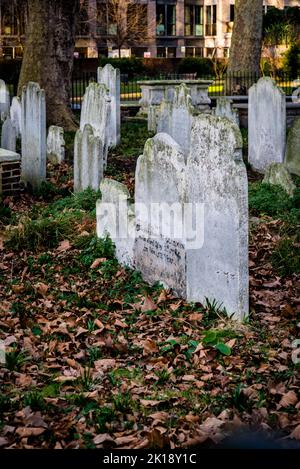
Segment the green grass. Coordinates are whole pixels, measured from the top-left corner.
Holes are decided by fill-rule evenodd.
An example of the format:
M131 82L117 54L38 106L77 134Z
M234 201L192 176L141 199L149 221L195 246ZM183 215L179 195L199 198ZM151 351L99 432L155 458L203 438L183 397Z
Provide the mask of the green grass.
M300 245L299 241L294 238L283 238L279 243L277 247L273 253L271 257L271 261L273 266L278 272L283 277L292 275L293 274L300 274Z
M280 187L259 182L257 183L250 184L249 189L249 206L251 211L256 215L267 215L273 217L277 217L285 219L291 217L300 220L300 188L296 189L293 197L289 197L288 194Z

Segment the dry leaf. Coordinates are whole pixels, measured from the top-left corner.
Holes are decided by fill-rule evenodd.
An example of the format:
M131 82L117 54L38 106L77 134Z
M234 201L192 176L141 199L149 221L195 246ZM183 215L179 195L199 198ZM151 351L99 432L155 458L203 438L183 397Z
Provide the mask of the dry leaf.
M294 406L298 401L298 399L296 394L294 391L290 391L283 395L279 403L278 408L284 407L288 407L290 405Z

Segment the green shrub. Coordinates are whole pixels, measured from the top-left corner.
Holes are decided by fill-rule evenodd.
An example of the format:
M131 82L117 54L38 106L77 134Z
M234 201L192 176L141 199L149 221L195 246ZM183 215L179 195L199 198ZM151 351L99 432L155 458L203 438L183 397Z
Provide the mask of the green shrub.
M47 207L43 212L43 216L53 215L54 216L66 210L82 210L88 212L93 212L96 208L96 203L98 199L101 199L101 191L95 191L91 189L84 190L86 191L78 193L72 195L56 201Z
M208 75L213 75L213 67L211 62L209 59L201 58L188 57L181 60L178 66L177 72L180 74L188 74L197 73L197 76L200 77Z
M142 59L136 58L135 57L129 58L106 58L100 57L100 66L103 67L109 63L114 67L119 69L122 74L127 74L129 78L134 78L132 77L136 76L146 75L146 70Z
M300 41L293 43L288 50L285 55L283 68L285 73L289 74L289 77L294 79L297 78L300 72Z
M300 274L300 245L295 238L283 238L279 243L277 247L273 253L271 257L271 261L273 266L278 272L282 276L289 276L293 274Z

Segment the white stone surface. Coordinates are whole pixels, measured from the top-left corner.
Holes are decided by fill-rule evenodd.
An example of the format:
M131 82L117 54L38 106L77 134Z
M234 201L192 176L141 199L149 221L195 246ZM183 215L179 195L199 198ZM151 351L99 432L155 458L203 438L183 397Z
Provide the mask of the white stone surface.
M60 164L64 162L65 156L65 149L64 130L62 127L56 126L51 126L48 131L47 144L47 156L48 160L55 164Z
M16 137L17 139L15 127L13 125L11 120L8 116L2 126L1 144L1 148L15 152L16 150Z
M238 127L227 119L203 114L194 119L192 131L191 148L187 163L187 201L192 204L204 204L204 242L202 248L187 250L187 301L205 303L206 299L215 300L226 308L229 315L233 314L236 319L242 319L248 315L249 308L248 275L248 185L246 168L242 158L242 138Z
M0 118L3 122L9 114L10 104L10 97L8 88L4 81L0 79Z
M13 97L12 102L10 109L10 117L14 126L16 130L17 138L21 137L22 130L21 129L22 121L21 116L22 108L21 103L21 99L18 97Z
M111 101L107 87L103 84L95 83L91 83L87 88L83 99L80 123L80 130L83 131L86 124L91 125L94 131L95 136L100 137L103 147L104 168L107 166L107 160L108 150L111 139L110 135L111 109Z
M87 123L82 131L78 130L75 137L74 150L74 192L80 192L85 190L88 188L98 190L101 181L103 177L103 146L100 137L96 135L92 126Z
M16 162L20 161L21 158L20 155L14 152L0 148L0 163L9 162Z
M136 172L136 184L135 203L137 204L136 219L137 228L135 248L135 261L136 269L142 273L144 279L150 283L160 282L168 288L172 288L177 295L186 297L186 272L185 241L184 232L179 228L183 226L183 204L185 200L186 181L185 164L185 156L179 145L168 134L157 134L154 138L147 141L143 154L138 160ZM159 204L165 204L160 206L161 216L157 210ZM169 208L173 208L173 216Z
M121 265L132 267L134 266L134 253L135 231L135 215L134 208L130 201L130 195L126 186L116 181L109 179L103 179L100 185L100 190L103 198L97 202L97 237L102 238L109 236L115 245L116 251L116 258Z
M42 181L46 179L46 112L45 91L41 89L37 83L30 82L22 89L22 126L22 167L21 176L25 184L29 184L33 187L39 186Z
M237 110L232 107L233 101L226 97L218 97L217 100L217 105L215 111L215 115L219 117L225 117L227 118L239 126L239 114Z
M98 67L98 83L102 83L109 89L109 93L111 101L111 108L110 131L109 130L110 137L110 146L115 146L119 144L121 139L121 112L120 89L120 70L114 68L111 64L107 64L104 68Z
M275 163L283 163L285 154L286 132L286 101L284 93L277 87L275 82L271 78L266 77L259 79L258 83L252 86L249 91L249 158L249 162L255 170L263 173L270 164Z
M168 101L163 101L159 108L158 113L157 132L164 132L171 136L182 148L186 154L189 152L190 146L192 121L193 117L196 113L196 111L192 104L192 100L188 88L185 84L183 84L175 88L174 98L172 102Z

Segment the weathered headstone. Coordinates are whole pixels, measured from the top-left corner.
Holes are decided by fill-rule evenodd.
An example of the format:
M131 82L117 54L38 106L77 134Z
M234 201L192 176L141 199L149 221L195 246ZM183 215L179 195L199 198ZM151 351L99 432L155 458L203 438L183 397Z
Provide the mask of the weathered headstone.
M299 103L300 101L300 87L298 88L297 89L293 91L292 96L292 102L295 103Z
M188 153L190 146L192 121L193 117L196 113L196 111L192 104L192 101L190 96L188 87L184 84L183 84L175 88L175 92L173 101L163 101L158 112L157 132L166 132L169 135L181 146L185 153Z
M116 258L121 265L132 267L134 266L135 221L135 214L134 207L130 201L130 195L126 186L116 181L109 179L104 179L100 185L100 190L103 198L97 202L97 237L102 238L109 236L115 245L116 251Z
M186 258L183 215L186 186L185 156L179 145L168 134L158 134L152 139L148 140L145 146L143 155L138 160L136 172L136 185L135 202L137 207L136 214L136 223L137 227L135 247L135 265L137 270L141 272L145 280L151 283L160 282L180 296L186 297Z
M17 138L19 138L20 137L22 132L21 127L21 101L19 97L13 97L12 102L10 109L10 117L13 124L16 130Z
M10 104L10 97L8 88L4 81L0 79L0 118L3 122L9 114Z
M103 84L95 83L91 83L87 88L83 99L80 123L80 130L83 131L86 124L91 125L94 131L95 136L100 138L103 146L104 169L106 167L109 144L111 139L110 136L110 124L111 102L107 87Z
M104 68L98 68L98 83L102 83L109 89L109 93L111 100L111 110L110 131L109 130L110 137L109 146L115 146L119 144L121 139L121 113L120 90L120 70L114 68L111 64L107 64Z
M272 163L267 169L264 177L263 182L267 184L276 185L282 187L288 194L288 195L292 196L296 187L294 184L290 174L288 170L284 164L276 163Z
M56 164L60 164L64 161L65 157L65 148L64 131L62 127L55 126L51 126L48 131L47 144L47 157L52 163Z
M45 92L37 83L29 82L22 90L22 151L22 180L33 187L37 187L46 177L46 111Z
M286 128L286 101L284 93L277 87L275 82L270 78L266 77L260 79L257 83L250 88L249 95L249 162L255 170L263 173L270 164L275 163L283 163L285 154Z
M286 154L285 163L290 173L294 174L300 177L300 117L295 119L292 127L289 132L287 142Z
M92 126L87 123L84 127L83 131L78 130L75 137L74 152L74 191L79 192L90 188L98 191L101 180L103 177L103 147L101 139L96 135Z
M215 115L219 117L225 117L227 118L236 124L239 125L239 114L237 110L232 107L232 102L233 101L226 97L221 97L217 98L217 105L215 111Z
M205 303L206 299L215 300L226 308L229 315L234 314L235 319L241 319L248 315L249 306L248 301L248 185L246 168L242 158L242 138L238 127L227 119L203 114L194 119L192 131L191 148L187 163L187 200L191 205L204 204L204 242L202 247L188 249L186 266L187 278L187 297L188 301Z
M1 148L15 152L16 150L16 137L17 139L15 127L13 125L11 120L8 116L2 126L1 144Z

